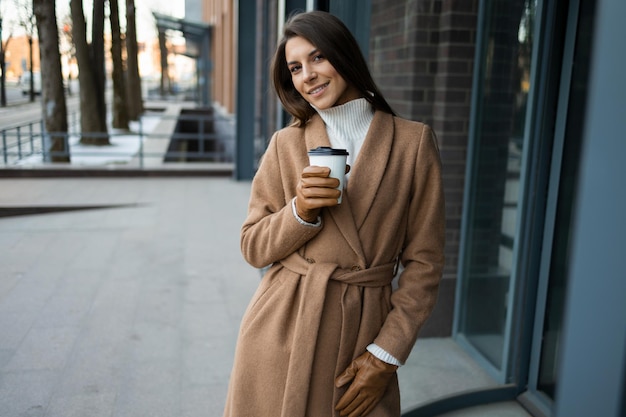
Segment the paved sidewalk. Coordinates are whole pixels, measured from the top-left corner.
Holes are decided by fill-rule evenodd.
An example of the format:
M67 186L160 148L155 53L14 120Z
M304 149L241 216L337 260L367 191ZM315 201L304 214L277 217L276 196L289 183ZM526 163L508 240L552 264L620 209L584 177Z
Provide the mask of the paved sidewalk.
M0 218L0 416L92 417L221 416L238 324L244 309L259 279L259 273L243 261L239 249L239 229L245 215L250 185L225 179L159 179L0 180L0 206L33 205L41 206L70 205L137 204L129 207Z
M0 218L0 417L221 417L240 319L260 279L259 271L246 264L239 251L239 230L246 213L250 184L225 178L148 178L0 179L0 208L34 207L40 212L54 207L103 206L111 207ZM411 357L399 373L404 410L449 394L496 384L451 339L420 339Z

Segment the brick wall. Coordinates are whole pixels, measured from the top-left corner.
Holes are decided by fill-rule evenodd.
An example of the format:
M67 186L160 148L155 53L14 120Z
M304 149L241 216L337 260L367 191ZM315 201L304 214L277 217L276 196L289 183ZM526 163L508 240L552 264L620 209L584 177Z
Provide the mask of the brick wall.
M401 116L430 124L437 134L443 165L443 177L446 201L446 263L437 306L434 313L422 332L422 336L445 336L451 333L452 319L457 270L468 136L478 0L408 0L402 1L372 0L371 30L369 62L375 80L395 111Z

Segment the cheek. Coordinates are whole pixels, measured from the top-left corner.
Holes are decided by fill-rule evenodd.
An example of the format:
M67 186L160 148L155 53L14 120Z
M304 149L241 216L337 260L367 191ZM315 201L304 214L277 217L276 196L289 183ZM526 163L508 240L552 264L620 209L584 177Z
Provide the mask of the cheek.
M304 83L300 82L301 83L294 82L294 86L296 91L300 96L302 98L306 100L307 101L309 101L308 96L306 93L306 89L304 87Z
M301 88L302 84L297 76L293 76L291 77L292 83L293 85L298 92L301 92Z
M333 78L335 81L336 86L340 88L341 91L345 90L348 84L345 80L335 69L331 67L332 69L330 73L329 74L329 78Z
M347 93L348 89L348 84L342 79L338 79L336 84L340 95L344 95Z

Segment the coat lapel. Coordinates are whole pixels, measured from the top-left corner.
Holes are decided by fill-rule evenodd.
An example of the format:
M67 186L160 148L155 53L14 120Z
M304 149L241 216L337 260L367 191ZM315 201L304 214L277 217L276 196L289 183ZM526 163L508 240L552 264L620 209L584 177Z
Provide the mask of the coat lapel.
M311 149L317 148L319 146L323 146L327 147L331 146L330 141L326 132L325 124L319 115L317 113L307 122L305 132L305 139L307 151Z
M348 194L351 198L355 227L359 230L363 224L368 214L376 196L387 167L393 141L394 131L393 116L384 112L376 111L363 145L352 170L348 184Z
M350 200L348 193L346 192L341 205L329 209L328 212L333 221L352 249L363 262L365 262L365 258L354 219L352 206L354 202ZM305 135L305 140L307 151L315 148L319 146L331 146L323 120L316 114L311 119L306 126ZM348 183L352 180L352 175L350 180Z
M384 112L376 111L363 145L351 172L344 200L345 202L329 211L337 226L359 258L365 259L358 233L366 218L377 194L389 160L394 136L394 125L393 116ZM305 139L307 150L321 146L331 146L328 138L323 120L316 114L307 124Z

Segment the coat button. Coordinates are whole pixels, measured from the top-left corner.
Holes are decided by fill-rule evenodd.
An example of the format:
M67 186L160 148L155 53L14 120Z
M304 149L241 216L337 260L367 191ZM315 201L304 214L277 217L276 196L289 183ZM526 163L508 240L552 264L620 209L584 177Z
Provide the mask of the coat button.
M306 258L306 261L310 264L311 264L315 263L315 260L311 258Z
M361 267L357 265L353 265L355 266L352 266L351 270L354 271L360 271L361 269Z

